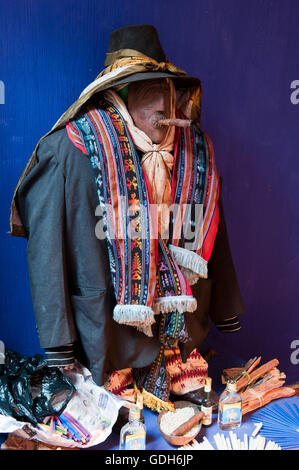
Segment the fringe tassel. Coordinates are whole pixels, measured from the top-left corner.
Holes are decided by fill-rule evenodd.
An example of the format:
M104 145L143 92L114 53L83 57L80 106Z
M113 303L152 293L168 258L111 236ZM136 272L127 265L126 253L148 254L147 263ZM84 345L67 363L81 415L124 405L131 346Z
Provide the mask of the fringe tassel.
M169 296L156 298L154 301L154 305L153 307L156 314L161 313L169 313L174 311L178 311L180 313L190 312L194 312L197 307L197 303L196 299L192 296L188 295L183 295L181 296Z
M136 327L139 331L143 332L147 336L152 337L153 335L151 327L152 324L155 323L154 315L154 311L150 307L143 305L129 304L131 305L119 305L119 304L114 307L113 316L114 320L120 324L124 324L130 326Z
M186 248L179 247L169 244L168 247L178 265L183 268L186 268L198 276L197 281L199 277L204 278L208 278L208 262L198 254L190 250L184 249ZM189 279L187 278L187 279L189 283Z
M159 413L163 410L166 410L174 412L175 410L174 404L170 401L166 402L160 399L154 395L144 389L143 389L142 393L143 397L143 401L144 405L151 409L153 411Z
M193 271L187 268L181 267L180 266L181 271L188 282L190 286L193 285L195 285L201 277L201 276L197 274Z

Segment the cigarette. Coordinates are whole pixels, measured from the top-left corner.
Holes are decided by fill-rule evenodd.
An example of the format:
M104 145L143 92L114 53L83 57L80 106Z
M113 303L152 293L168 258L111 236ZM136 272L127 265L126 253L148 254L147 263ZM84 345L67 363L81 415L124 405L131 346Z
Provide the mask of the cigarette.
M227 447L228 450L232 450L231 442L230 441L228 437L225 438Z
M244 437L244 442L245 450L248 450L248 436L245 432Z
M260 445L261 450L264 450L266 443L266 439L264 437L258 436L262 439L260 439L261 447Z
M203 442L205 442L207 449L212 450L214 450L214 448L211 444L209 440L204 436L203 438Z
M186 127L190 127L192 123L192 121L191 120L179 119L162 119L156 122L160 125L171 126Z
M220 439L220 435L218 433L214 435L214 439L216 444L217 449L219 450L223 450L222 448L222 444Z
M227 443L225 438L223 434L220 435L221 442L222 440L223 448L224 450L228 450L227 445Z
M257 435L261 429L263 425L262 421L261 423L257 423L255 424L255 428L251 435L253 437L257 436Z
M233 450L238 450L236 435L231 431L229 432L232 445Z

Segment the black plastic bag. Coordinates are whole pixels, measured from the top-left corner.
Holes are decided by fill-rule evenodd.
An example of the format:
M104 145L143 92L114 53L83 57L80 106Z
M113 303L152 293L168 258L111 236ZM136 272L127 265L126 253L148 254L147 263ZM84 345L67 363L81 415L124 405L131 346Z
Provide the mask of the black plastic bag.
M49 368L44 357L40 355L36 355L31 357L24 357L16 352L10 350L6 350L5 359L5 364L0 366L0 414L13 417L19 421L29 422L35 425L47 416L58 415L65 409L75 390L74 386L63 374L59 368Z

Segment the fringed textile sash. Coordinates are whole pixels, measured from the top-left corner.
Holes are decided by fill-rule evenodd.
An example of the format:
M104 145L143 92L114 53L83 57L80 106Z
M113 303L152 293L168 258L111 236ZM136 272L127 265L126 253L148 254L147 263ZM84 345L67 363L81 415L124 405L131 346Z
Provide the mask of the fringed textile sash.
M188 280L190 285L195 284L200 277L208 278L208 262L211 255L218 227L219 217L218 199L219 195L219 178L215 161L213 145L208 135L194 126L190 128L177 128L173 184L173 203L180 209L173 221L171 239L169 248L185 276ZM194 231L195 236L187 241L182 228L189 224L188 236L191 229ZM192 248L188 249L191 242Z
M170 219L169 243L157 234L157 223L151 203L150 183L146 179L141 167L140 160L123 118L115 107L108 103L100 109L90 105L85 114L67 124L68 135L76 146L88 155L94 172L101 213L103 233L107 241L111 273L117 304L112 315L117 322L135 327L147 335L152 336L151 325L155 322L154 315L159 313L180 312L193 312L197 306L188 281L188 276L192 283L200 277L207 277L207 263L216 233L218 220L218 176L215 164L212 146L208 137L195 126L188 129L179 129L176 136L175 165L173 176L173 202L184 208L183 219L179 213ZM187 249L188 241L185 236L184 225L195 226L195 207L203 205L203 236L198 238L194 251ZM195 227L195 238L201 227ZM184 210L189 206L191 211Z

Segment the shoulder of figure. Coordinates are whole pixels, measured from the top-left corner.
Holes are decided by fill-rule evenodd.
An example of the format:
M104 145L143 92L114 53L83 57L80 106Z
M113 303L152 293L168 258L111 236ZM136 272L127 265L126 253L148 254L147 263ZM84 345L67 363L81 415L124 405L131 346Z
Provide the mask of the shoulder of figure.
M76 151L68 135L67 130L65 124L64 126L46 135L40 140L37 152L38 159L54 157L58 163L63 163L68 155L72 152Z

